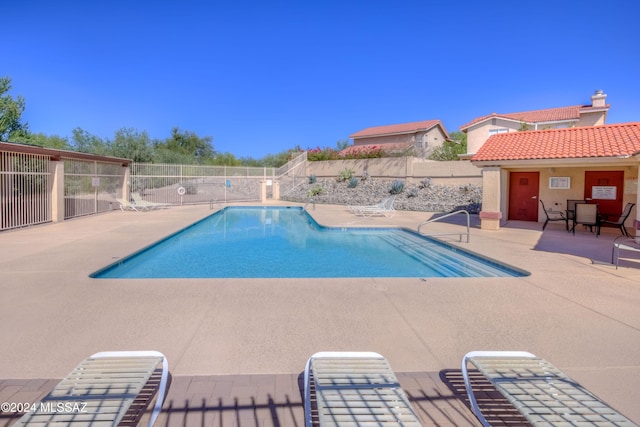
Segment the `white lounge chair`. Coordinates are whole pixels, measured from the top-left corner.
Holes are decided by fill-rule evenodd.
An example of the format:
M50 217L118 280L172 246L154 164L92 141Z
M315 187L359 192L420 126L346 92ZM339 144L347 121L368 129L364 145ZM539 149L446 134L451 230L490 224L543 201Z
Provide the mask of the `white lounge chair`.
M393 206L396 195L384 199L379 203L375 205L355 206L347 206L348 210L357 216L382 216L391 217L395 214L395 210Z
M462 372L468 396L473 412L485 427L491 426L480 410L471 386L467 365L472 364L533 426L567 426L594 427L598 426L637 427L634 423L609 406L547 361L527 352L517 351L473 351L465 355L462 362Z
M414 427L421 426L421 422L412 408L408 399L386 359L378 353L368 352L320 352L312 355L307 362L304 375L305 421L306 427L310 427L315 424L321 427L330 426L400 426Z
M96 353L83 361L70 373L44 398L13 425L17 427L26 426L30 427L51 426L80 427L114 427L118 425L150 379L159 366L162 371L154 408L147 427L152 426L160 412L166 393L168 374L168 364L166 358L162 353L154 351L117 351Z
M119 204L122 211L125 211L130 210L139 212L142 211L147 210L147 208L143 206L139 206L132 202L128 201L124 199L116 199Z
M131 195L136 207L144 207L148 209L158 209L169 208L170 204L152 202L144 200L140 194L136 192L132 192Z

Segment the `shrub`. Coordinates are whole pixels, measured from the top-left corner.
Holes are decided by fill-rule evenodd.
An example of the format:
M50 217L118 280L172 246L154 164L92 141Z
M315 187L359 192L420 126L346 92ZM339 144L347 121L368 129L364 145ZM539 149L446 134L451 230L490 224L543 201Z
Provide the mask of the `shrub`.
M427 177L426 177L421 180L420 185L419 187L422 189L429 188L431 185L431 178Z
M399 194L403 192L404 188L405 185L403 181L399 180L395 180L391 185L390 190L389 188L389 193L393 195Z
M361 159L385 157L388 154L379 146L352 146L345 149L340 148L336 150L331 148L322 148L318 147L307 150L307 160L312 161L334 160L349 159Z
M322 148L318 147L314 149L307 149L307 160L310 161L336 160L340 158L337 151L330 148Z
M377 146L353 146L341 155L341 158L346 159L359 159L378 158L385 157L385 151L381 147Z
M406 194L408 198L415 197L419 196L418 195L418 188L414 187L412 187L407 190L407 194Z
M320 186L315 186L317 187L310 188L308 191L308 196L311 197L317 196L323 193L323 188Z
M354 188L358 186L359 181L356 177L352 177L349 181L348 184L348 188Z
M313 174L309 176L308 180L309 184L313 184L316 183L317 179L316 175Z
M341 171L340 171L338 176L337 179L338 182L343 182L351 179L354 175L354 171L348 168L346 168Z

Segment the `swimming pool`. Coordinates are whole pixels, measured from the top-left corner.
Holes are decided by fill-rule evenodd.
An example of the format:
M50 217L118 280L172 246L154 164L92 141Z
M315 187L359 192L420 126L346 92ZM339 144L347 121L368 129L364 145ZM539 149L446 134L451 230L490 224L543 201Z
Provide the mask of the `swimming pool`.
M321 226L301 207L227 207L222 210L154 244L92 274L93 278L308 278L369 277L483 277L524 276L528 273L493 260L404 229L394 228L334 228Z

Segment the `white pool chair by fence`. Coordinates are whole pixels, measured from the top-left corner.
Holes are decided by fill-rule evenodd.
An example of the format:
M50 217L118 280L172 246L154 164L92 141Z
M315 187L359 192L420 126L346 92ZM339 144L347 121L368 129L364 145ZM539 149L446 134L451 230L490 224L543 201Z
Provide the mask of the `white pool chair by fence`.
M157 370L162 369L154 408L148 423L148 427L152 426L159 414L166 395L168 375L168 364L166 358L162 353L154 351L116 351L96 353L84 360L70 373L44 398L34 406L35 410L28 412L15 423L14 427L64 426L69 427L115 427L120 423Z
M471 364L534 426L569 426L592 427L600 426L637 427L633 422L609 406L547 361L527 352L517 351L473 351L465 355L462 362L462 373L472 411L485 427L491 426L482 413L472 389L467 366Z
M355 206L347 206L348 210L357 216L382 216L391 217L395 214L395 210L393 206L395 201L395 196L391 196L384 199L379 203L375 205Z
M125 211L130 210L139 212L147 209L147 208L139 206L138 206L134 203L131 202L124 199L116 199L119 204L122 211Z
M132 192L131 195L132 198L136 207L143 207L149 209L162 209L169 208L171 204L153 202L144 200L140 194L136 192Z
M305 423L306 427L318 426L322 427L333 426L403 426L412 427L421 426L421 422L412 408L408 399L386 359L378 353L368 352L320 352L312 355L307 362L304 374Z

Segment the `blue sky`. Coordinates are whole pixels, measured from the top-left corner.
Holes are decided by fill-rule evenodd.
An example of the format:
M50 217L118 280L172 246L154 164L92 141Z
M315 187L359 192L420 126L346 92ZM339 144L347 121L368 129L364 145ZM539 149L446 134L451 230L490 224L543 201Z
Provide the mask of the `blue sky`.
M478 116L591 103L589 98L598 88L604 91L611 106L607 123L640 121L640 2L635 0L583 1L543 0L534 2L504 1L242 1L20 0L3 5L3 48L0 75L12 78L12 96L22 95L26 101L25 119L33 132L69 137L76 126L100 137L112 139L115 131L124 127L147 131L152 138L167 138L174 126L213 138L215 150L257 158L293 147L334 147L337 142L366 127L440 118L450 133Z

